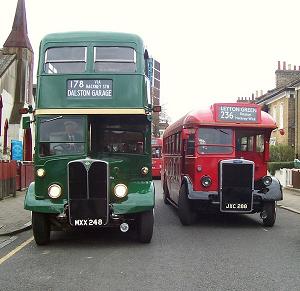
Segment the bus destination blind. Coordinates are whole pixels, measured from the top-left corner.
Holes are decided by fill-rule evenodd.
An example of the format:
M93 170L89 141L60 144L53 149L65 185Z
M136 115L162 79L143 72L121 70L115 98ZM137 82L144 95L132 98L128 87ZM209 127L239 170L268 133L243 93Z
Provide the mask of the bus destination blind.
M112 80L106 80L94 79L92 80L67 80L67 97L70 98L78 98L83 99L81 98L104 99L112 99L113 93L113 89Z
M250 123L258 123L260 119L260 111L257 107L249 106L234 106L222 105L218 105L216 108L216 117L217 121L228 122Z

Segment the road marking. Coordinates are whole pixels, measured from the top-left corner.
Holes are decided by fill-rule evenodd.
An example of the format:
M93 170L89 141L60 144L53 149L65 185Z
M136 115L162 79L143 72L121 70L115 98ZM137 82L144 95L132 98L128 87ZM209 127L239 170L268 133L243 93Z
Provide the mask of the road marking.
M34 237L33 236L27 240L13 250L9 253L3 257L1 258L0 259L0 265L10 258L23 248L27 245L32 241L33 241Z
M17 239L17 236L13 236L11 237L0 244L0 249L1 249L6 246L12 242Z

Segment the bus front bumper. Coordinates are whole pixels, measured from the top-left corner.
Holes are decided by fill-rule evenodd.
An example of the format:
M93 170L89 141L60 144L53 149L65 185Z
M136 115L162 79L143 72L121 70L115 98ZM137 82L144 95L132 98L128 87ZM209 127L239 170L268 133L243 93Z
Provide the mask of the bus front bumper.
M129 194L126 200L121 201L117 203L110 203L109 206L110 210L110 214L113 218L114 215L120 215L124 216L147 211L153 209L155 204L155 198L154 185L152 182L149 188L148 186L148 191L138 192L134 192ZM48 198L44 199L37 199L35 192L35 184L33 181L29 186L27 190L24 202L24 209L35 212L45 213L52 214L64 214L68 205L68 199L60 199L56 201L53 199Z

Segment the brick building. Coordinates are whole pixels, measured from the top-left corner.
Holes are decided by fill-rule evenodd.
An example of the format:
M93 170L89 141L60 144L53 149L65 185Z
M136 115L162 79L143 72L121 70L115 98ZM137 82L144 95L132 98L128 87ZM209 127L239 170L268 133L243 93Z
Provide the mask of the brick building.
M160 63L156 60L152 58L150 58L148 62L148 75L150 82L151 90L151 94L152 104L155 105L160 105ZM161 129L164 128L163 123L163 121L161 121L160 114L158 111L157 113L153 113L152 126L152 134L155 138L160 136Z
M276 80L276 87L264 94L256 98L254 102L262 106L263 109L273 116L278 126L277 130L273 131L271 138L271 144L286 144L295 148L295 156L298 157L300 153L300 122L299 118L300 106L299 102L300 92L300 66L298 67L289 65L286 68L286 64L284 61L281 68L281 62L278 62L278 67L275 72Z
M34 53L28 36L25 4L24 0L18 0L14 19L12 29L4 44L2 50L0 47L0 132L1 152L0 159L8 159L10 156L12 140L21 141L23 146L23 160L32 160L32 138L31 129L22 130L22 117L19 113L19 109L32 104L33 68Z

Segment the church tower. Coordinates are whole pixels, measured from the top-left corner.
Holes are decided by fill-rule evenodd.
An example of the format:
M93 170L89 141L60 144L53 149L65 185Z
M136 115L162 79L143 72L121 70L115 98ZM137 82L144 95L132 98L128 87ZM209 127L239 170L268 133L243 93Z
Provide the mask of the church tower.
M20 124L21 119L21 115L19 113L19 109L24 107L25 105L32 104L33 70L34 53L28 36L25 4L25 0L18 0L15 16L13 24L12 29L8 37L3 46L3 54L10 55L15 55L17 60L16 69L16 82L13 108L9 120L9 124Z

